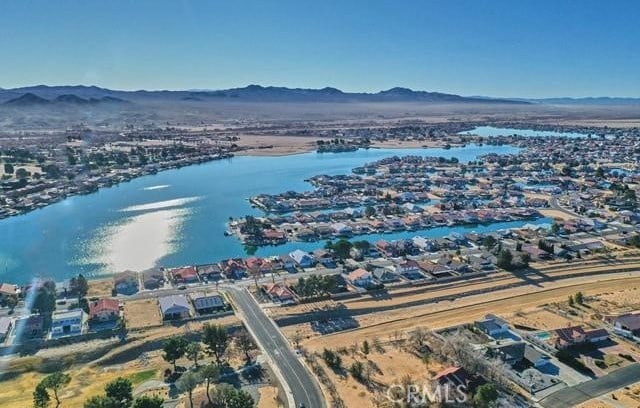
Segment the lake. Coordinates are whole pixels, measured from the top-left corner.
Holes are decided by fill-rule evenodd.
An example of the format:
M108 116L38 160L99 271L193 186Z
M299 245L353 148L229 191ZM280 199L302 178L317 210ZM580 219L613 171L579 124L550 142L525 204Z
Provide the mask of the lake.
M527 137L534 137L538 136L549 137L557 137L580 138L588 137L584 133L567 132L547 131L528 129L501 128L489 126L480 126L469 131L461 132L458 134L476 135L484 137L499 136L509 136L514 134Z
M244 249L236 238L223 236L229 216L237 217L249 214L262 214L248 203L247 198L260 193L276 193L288 190L309 190L313 187L303 180L318 174L345 174L355 167L389 156L418 155L456 157L464 163L486 153L516 153L519 149L509 146L482 146L470 145L462 148L440 149L372 149L333 154L308 153L281 157L240 157L177 169L139 178L89 195L71 197L42 209L0 221L0 281L24 283L39 275L60 281L80 273L93 278L126 270L143 270L157 265L174 266L215 262L233 256L246 256ZM476 230L481 231L520 226L526 222L512 222L487 226L438 228L420 232L407 232L383 235L386 240L419 235L442 236L454 231ZM322 243L288 243L281 246L260 248L256 254L263 256L281 254L296 248L314 249ZM377 239L375 235L367 238Z

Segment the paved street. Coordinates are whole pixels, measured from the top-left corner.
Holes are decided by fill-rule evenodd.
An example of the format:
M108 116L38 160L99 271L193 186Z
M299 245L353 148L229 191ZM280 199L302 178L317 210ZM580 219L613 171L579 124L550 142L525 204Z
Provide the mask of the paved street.
M564 408L578 405L583 402L600 396L634 383L640 381L640 364L636 363L617 370L603 377L560 390L554 393L540 401L541 405L546 408Z
M321 408L325 406L321 392L315 379L289 347L289 344L275 324L262 310L253 297L245 289L228 288L228 293L239 311L242 318L261 348L269 357L286 382L285 389L289 388L293 395L294 407L289 408L297 408L301 406L308 408Z

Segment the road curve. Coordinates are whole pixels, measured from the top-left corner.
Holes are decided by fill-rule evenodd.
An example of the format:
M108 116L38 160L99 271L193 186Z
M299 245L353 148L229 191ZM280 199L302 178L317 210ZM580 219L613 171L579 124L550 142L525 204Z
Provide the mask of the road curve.
M325 407L324 399L316 380L289 347L289 343L272 320L265 314L252 296L244 289L229 287L227 292L238 310L240 317L256 340L263 352L267 354L273 364L277 365L276 369L280 372L282 379L287 383L282 385L291 391L294 403L294 408L304 407L309 408L321 408Z

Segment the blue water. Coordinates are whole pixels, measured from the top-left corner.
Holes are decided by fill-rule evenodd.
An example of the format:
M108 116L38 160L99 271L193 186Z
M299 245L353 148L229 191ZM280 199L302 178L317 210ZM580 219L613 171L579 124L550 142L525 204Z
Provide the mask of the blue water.
M460 134L476 135L484 137L497 136L504 136L517 135L529 137L541 136L548 137L557 137L580 138L588 137L587 135L582 133L568 132L546 131L527 129L500 128L489 126L480 126L469 131L461 132Z
M247 198L260 193L276 193L288 190L309 190L313 187L303 180L318 174L344 174L365 163L394 155L418 154L431 156L456 157L464 163L480 155L493 152L506 154L518 152L517 148L506 146L468 146L463 148L439 149L373 149L334 154L309 153L282 157L240 157L177 169L139 178L89 195L71 197L42 209L0 221L0 281L23 283L37 276L49 277L59 281L80 273L93 277L129 269L139 270L156 265L171 266L212 262L229 257L246 255L244 248L235 238L223 236L229 216L236 217L261 213L249 205ZM285 253L295 248L312 249L322 244L304 243L289 243L282 246L259 248L257 255L271 255ZM453 231L464 231L463 227L433 229L421 235L440 236ZM474 228L478 231L522 225L517 222ZM383 235L385 239L395 239L419 234L412 232Z

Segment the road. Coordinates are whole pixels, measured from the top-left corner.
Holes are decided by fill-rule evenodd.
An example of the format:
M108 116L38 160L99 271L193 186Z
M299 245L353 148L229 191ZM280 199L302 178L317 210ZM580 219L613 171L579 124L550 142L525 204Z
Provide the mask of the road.
M274 371L279 372L282 381L286 382L283 386L286 392L288 388L292 394L294 406L289 408L297 408L301 406L308 408L321 408L325 406L324 399L316 380L289 347L289 343L272 320L266 316L254 298L244 289L229 287L227 292L238 310L240 316L264 353L268 355L271 362L275 365Z
M617 370L600 378L585 382L572 387L565 388L552 394L540 401L540 404L545 408L562 408L576 406L584 402L637 382L640 381L640 364L636 363Z
M550 197L549 203L550 201L550 207L555 210L562 212L572 217L577 218L582 217L578 214L566 208L561 206L558 201L558 197L554 195Z

